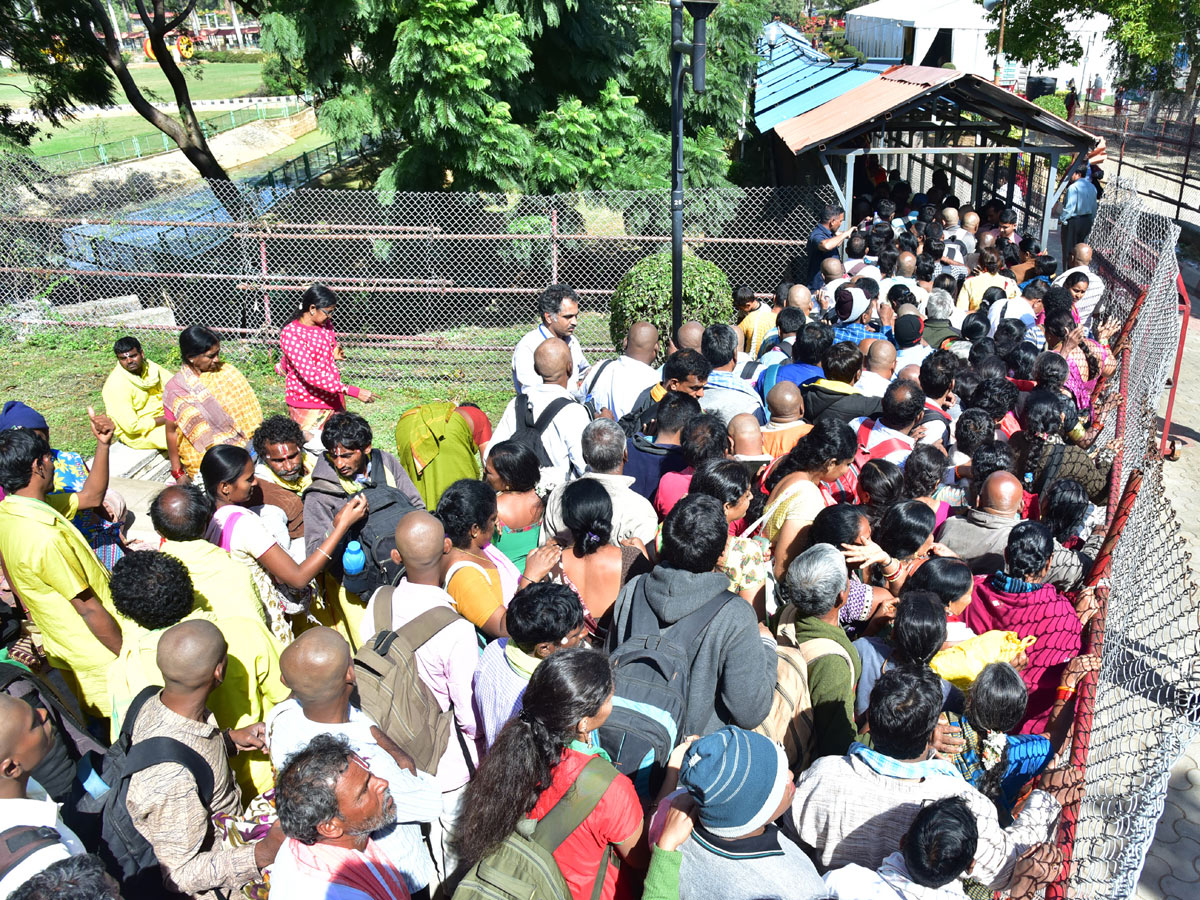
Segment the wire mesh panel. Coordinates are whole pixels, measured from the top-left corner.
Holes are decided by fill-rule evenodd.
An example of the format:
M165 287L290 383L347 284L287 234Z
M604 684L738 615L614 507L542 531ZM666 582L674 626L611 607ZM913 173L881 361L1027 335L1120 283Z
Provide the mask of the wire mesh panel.
M1147 211L1132 182L1114 178L1109 183L1089 240L1095 251L1094 267L1107 280L1102 312L1124 322L1134 313L1127 362L1108 387L1125 395L1124 436L1118 460L1123 477L1140 471L1143 483L1113 553L1101 669L1098 678L1087 766L1086 796L1079 810L1069 896L1121 900L1132 894L1162 810L1171 766L1199 732L1197 600L1190 558L1170 501L1165 495L1156 441L1156 407L1173 363L1180 330L1174 247L1180 230L1168 218ZM1098 443L1109 443L1117 434L1117 414L1110 411Z
M549 282L569 283L582 295L582 313L577 335L585 346L601 353L612 352L607 310L614 287L635 262L670 246L668 192L597 192L548 196L469 193L383 193L297 188L281 179L236 186L218 182L171 185L133 177L50 178L10 160L6 180L16 182L1 200L0 284L8 304L41 303L42 310L68 321L106 325L109 300L134 297L139 308L169 307L179 325L201 323L272 344L306 286L319 280L339 293L337 327L346 345L359 348L346 372L369 366L373 377L415 381L508 382L513 344L536 323L535 299ZM702 189L689 192L684 223L686 249L717 264L733 283L770 295L779 281L807 277L806 243L820 204L833 195L827 188Z

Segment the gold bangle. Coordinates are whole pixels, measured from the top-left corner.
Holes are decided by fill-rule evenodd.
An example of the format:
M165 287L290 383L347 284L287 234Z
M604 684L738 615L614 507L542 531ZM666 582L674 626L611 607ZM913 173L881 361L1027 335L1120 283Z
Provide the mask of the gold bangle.
M320 546L317 546L317 551L326 556L327 559L331 562L333 561L333 557L326 551Z

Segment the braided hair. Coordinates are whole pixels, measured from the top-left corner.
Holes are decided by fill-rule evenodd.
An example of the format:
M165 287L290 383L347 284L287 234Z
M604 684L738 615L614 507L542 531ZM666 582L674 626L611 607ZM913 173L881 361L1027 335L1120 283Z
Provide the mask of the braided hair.
M1017 728L1025 716L1028 698L1028 691L1019 673L1009 663L993 663L986 666L970 687L966 703L966 718L975 733L975 750L984 768L983 775L975 786L979 791L993 801L1002 817L1009 815L1011 811L1003 807L1003 777L1008 767L1008 733Z

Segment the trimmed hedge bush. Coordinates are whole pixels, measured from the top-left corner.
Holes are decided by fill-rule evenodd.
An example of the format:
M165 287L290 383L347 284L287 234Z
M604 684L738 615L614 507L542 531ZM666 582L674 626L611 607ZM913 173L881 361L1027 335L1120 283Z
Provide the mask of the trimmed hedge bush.
M230 50L196 50L193 59L211 63L263 63L265 55L263 51L255 49L234 51Z
M619 347L630 325L638 321L648 321L657 327L661 336L669 335L671 328L671 252L667 250L643 258L622 277L612 296L610 310L610 334L615 348ZM707 325L731 320L733 311L731 286L724 272L715 264L685 250L683 258L683 321L696 320Z

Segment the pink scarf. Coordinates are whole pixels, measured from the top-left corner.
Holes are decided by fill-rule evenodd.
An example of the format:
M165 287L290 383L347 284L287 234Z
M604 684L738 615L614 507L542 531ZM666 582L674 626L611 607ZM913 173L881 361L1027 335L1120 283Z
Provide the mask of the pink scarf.
M285 841L283 850L292 856L298 871L302 874L361 891L374 900L409 900L410 894L399 872L388 858L382 854L373 840L368 840L365 850L360 852L324 844L307 845L290 838Z

